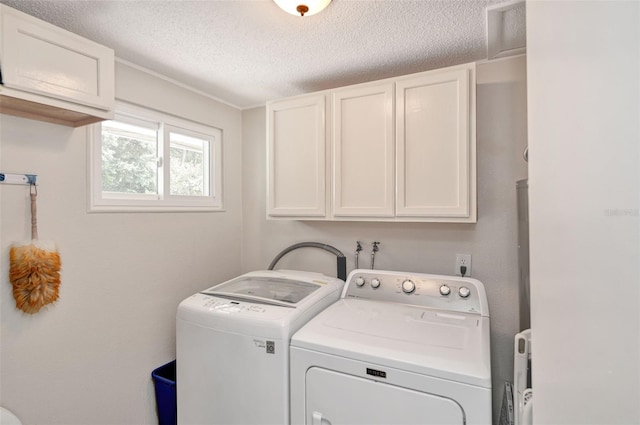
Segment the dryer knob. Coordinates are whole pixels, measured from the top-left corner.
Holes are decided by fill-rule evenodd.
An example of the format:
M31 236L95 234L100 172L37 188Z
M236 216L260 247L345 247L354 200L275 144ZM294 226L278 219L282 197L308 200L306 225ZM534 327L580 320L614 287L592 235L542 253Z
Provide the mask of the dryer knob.
M451 291L450 287L444 284L439 288L439 290L440 294L444 296L445 296L449 295Z
M471 292L469 288L462 286L464 287L460 287L459 292L460 297L465 298L469 297L469 296Z
M364 285L365 281L366 280L362 277L357 277L355 280L355 282L358 287L362 287Z
M412 281L408 279L402 282L402 289L404 293L410 294L414 292L416 288L415 283Z
M373 278L371 281L371 287L375 289L379 288L381 284L381 281L377 278Z

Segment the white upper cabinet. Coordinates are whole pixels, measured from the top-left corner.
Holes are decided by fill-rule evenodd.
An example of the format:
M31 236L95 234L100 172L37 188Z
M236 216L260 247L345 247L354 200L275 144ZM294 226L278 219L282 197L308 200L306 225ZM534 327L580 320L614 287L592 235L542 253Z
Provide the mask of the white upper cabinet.
M290 217L301 216L323 218L326 214L326 161L327 149L325 124L326 116L326 97L323 93L292 99L272 102L267 105L268 175L268 215Z
M333 125L332 145L333 157L333 215L337 217L394 217L394 145L393 122L393 83L387 82L382 84L349 87L335 90L332 95Z
M397 193L395 214L399 217L428 217L436 219L445 217L449 221L455 220L476 222L475 163L475 104L474 67L466 66L439 72L433 72L401 79L396 82L396 181Z
M474 63L336 89L326 92L272 102L267 105L269 156L269 216L296 219L438 222L476 222L475 67ZM330 94L330 106L323 103ZM322 120L323 113L332 119Z
M3 113L73 126L79 126L113 117L114 99L114 51L108 48L6 6L0 5L1 38L0 47L0 67L3 85L0 89L0 104Z

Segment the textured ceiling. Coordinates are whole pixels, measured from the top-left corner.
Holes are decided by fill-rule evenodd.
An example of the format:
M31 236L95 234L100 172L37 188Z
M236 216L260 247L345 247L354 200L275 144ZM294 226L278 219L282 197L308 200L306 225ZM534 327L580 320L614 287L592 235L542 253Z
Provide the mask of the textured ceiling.
M270 0L144 0L0 0L3 3L112 48L117 57L157 72L241 108L261 105L267 100L447 66L486 58L486 6L503 3L503 0L335 0L322 13L301 18L284 13Z

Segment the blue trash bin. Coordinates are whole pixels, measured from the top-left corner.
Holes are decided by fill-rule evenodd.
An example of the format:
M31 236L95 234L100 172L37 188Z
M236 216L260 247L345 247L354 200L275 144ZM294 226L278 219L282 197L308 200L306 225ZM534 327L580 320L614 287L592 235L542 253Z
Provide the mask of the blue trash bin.
M177 425L177 419L176 384L176 361L174 360L154 370L151 375L154 383L156 398L156 403L159 425Z

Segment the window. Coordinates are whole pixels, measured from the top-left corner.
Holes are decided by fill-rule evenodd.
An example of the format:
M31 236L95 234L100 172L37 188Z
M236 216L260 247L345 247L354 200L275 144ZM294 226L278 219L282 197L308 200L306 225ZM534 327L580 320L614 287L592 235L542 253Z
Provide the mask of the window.
M221 210L221 130L131 105L118 102L116 108L115 119L94 125L90 130L90 176L91 182L90 211L200 211Z

